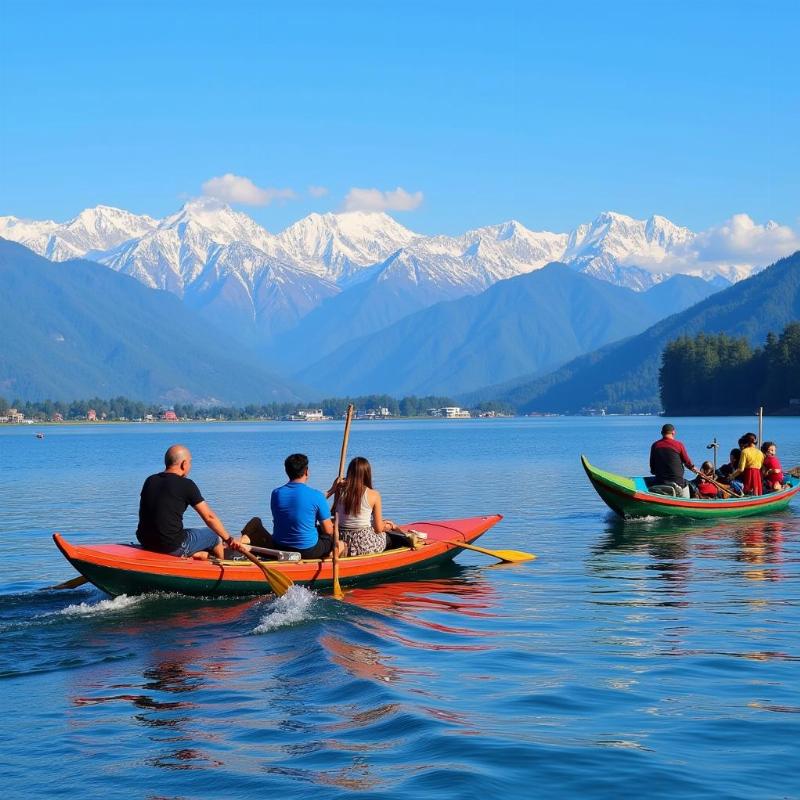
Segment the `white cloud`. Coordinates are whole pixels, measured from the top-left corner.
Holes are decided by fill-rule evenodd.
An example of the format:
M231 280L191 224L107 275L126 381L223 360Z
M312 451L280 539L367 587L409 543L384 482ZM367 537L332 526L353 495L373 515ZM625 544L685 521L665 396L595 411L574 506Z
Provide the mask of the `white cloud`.
M220 200L229 203L259 206L268 205L276 200L289 200L297 197L293 189L259 188L248 178L228 173L221 176L211 178L202 185L203 194Z
M313 185L308 187L308 192L312 197L319 198L327 195L329 192L328 188L321 186L317 186Z
M413 210L419 207L423 201L423 195L421 191L410 193L399 187L390 191L382 191L377 189L355 188L350 189L344 201L344 211L406 211Z
M713 226L692 236L688 240L665 251L656 245L649 253L634 252L629 254L621 261L625 264L639 266L658 273L719 274L742 277L800 249L800 233L792 228L772 221L762 224L755 222L748 214L740 213L734 215L720 225Z
M710 228L698 234L692 245L700 261L733 261L754 262L765 264L783 257L800 248L800 236L791 228L769 220L765 225L757 224L748 214L740 213L733 216L720 226Z

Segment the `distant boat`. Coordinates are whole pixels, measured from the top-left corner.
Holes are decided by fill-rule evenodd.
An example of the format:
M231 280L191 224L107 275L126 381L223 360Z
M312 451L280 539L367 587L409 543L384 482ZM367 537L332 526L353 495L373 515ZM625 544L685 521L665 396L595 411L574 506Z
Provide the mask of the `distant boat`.
M602 499L611 509L624 518L655 516L660 517L685 517L698 519L743 517L769 513L785 509L792 497L800 491L800 479L789 477L785 488L779 491L757 496L732 497L721 499L688 499L659 494L650 491L643 478L621 476L595 467L589 463L585 456L581 456L582 464L592 485Z
M39 432L35 434L37 439L43 439L45 438L45 434L41 432Z

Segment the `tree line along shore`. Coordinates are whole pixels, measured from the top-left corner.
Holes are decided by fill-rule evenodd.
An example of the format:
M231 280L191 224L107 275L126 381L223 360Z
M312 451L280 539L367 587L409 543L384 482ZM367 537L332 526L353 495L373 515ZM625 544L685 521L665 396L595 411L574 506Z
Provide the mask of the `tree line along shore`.
M770 415L800 415L800 322L791 322L780 334L768 333L763 347L752 347L745 337L733 337L724 333L685 335L669 341L663 350L659 372L660 399L664 414L670 416L727 416L750 415L757 406L767 409ZM352 397L327 398L312 402L276 402L238 406L208 403L179 403L147 402L119 396L108 399L97 397L68 401L51 400L35 401L16 399L10 402L0 395L0 422L25 422L178 421L315 420L342 417L351 402L362 418L393 418L491 416L512 416L519 411L509 402L484 401L462 410L450 396L407 396L400 399L384 394L372 394ZM593 415L606 412L603 408L587 407L583 412Z
M368 395L359 397L329 398L309 403L289 402L245 405L241 407L222 405L206 405L187 403L149 403L120 396L109 399L96 397L71 401L24 401L17 399L11 402L0 396L0 421L11 423L34 422L38 423L135 421L139 422L164 421L183 421L316 420L342 417L351 402L358 409L360 416L371 418L407 418L441 416L498 416L513 415L513 409L507 405L494 402L483 402L469 409L461 409L451 398L435 396L393 398L386 395Z
M767 335L764 346L753 348L745 338L737 338L722 334L712 335L700 333L693 337L683 336L668 343L663 352L659 375L660 395L664 413L669 416L742 415L751 414L755 408L763 407L772 415L800 415L800 322L792 322L778 335L771 333Z

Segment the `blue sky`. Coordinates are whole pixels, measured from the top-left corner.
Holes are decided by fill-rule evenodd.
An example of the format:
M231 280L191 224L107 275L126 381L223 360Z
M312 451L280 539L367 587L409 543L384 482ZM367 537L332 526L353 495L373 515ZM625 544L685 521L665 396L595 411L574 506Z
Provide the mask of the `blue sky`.
M409 196L366 195L368 202L417 207L390 212L413 230L450 233L515 217L533 229L566 230L608 208L642 218L656 212L697 230L716 224L739 212L796 226L800 210L800 73L796 52L800 4L732 2L376 2L162 2L0 2L0 214L65 220L87 206L104 203L159 217L171 212L212 178L230 174L245 177L264 190L291 190L294 196L240 207L273 231L310 212L336 210L365 198L351 189L404 190Z

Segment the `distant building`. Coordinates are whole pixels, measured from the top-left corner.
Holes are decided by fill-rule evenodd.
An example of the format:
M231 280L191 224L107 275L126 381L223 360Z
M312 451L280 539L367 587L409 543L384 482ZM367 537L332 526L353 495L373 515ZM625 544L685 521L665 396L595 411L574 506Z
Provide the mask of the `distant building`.
M15 408L10 408L7 413L6 422L13 424L22 424L24 421L24 414L20 412Z
M329 420L330 418L323 415L322 409L305 409L303 410L298 410L297 414L292 414L286 417L287 420L292 421L305 421L309 422Z
M471 414L468 410L457 407L444 407L440 408L427 409L427 414L434 417L457 418L470 418Z
M96 410L92 409L89 409L86 416L87 421L97 421L97 415Z
M441 415L447 418L470 418L471 414L468 410L457 407L445 407L440 409Z
M162 412L161 419L165 421L178 421L178 419L175 410L169 409Z
M375 419L384 419L393 416L387 407L381 407L377 409L369 409L362 414L358 415L361 418L374 420Z
M52 421L55 422L63 422L64 420L63 416L60 412L55 412L52 416Z

